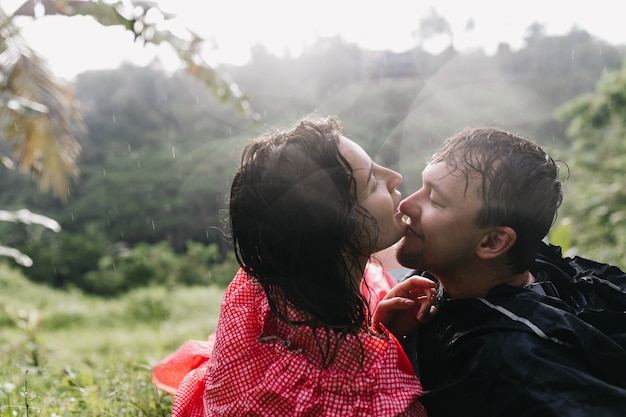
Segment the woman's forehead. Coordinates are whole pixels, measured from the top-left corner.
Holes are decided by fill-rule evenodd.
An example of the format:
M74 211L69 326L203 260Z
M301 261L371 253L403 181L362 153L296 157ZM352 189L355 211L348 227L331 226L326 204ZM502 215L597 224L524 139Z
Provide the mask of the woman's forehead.
M342 136L339 142L339 149L341 153L344 157L350 164L353 170L362 169L366 169L369 171L372 161L369 156L362 147L352 140L346 137Z

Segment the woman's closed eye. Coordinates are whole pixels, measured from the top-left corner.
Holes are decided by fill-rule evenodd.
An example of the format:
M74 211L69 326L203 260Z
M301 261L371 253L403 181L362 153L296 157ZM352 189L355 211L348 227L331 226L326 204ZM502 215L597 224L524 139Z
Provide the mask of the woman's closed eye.
M385 182L383 181L385 180L381 179L374 174L372 174L369 180L370 184L370 187L371 191L375 191L380 185L380 184Z

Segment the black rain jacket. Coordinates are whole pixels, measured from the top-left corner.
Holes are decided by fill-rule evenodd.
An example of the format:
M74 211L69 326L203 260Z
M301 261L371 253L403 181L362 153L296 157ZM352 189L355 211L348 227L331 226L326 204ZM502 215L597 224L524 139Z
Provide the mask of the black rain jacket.
M626 417L626 278L626 274L616 267L581 258L562 258L559 247L544 245L532 271L538 282L531 287L521 288L503 285L495 288L484 298L448 300L440 296L437 315L431 323L421 326L417 333L403 342L424 388L424 394L421 399L430 417L505 416Z

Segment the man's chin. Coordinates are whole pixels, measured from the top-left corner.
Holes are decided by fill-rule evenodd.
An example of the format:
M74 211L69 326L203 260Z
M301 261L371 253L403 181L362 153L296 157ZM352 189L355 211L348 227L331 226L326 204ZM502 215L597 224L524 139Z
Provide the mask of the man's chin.
M396 250L396 259L398 263L407 268L414 269L423 269L423 258L414 250L412 250L404 245L404 240L401 240Z

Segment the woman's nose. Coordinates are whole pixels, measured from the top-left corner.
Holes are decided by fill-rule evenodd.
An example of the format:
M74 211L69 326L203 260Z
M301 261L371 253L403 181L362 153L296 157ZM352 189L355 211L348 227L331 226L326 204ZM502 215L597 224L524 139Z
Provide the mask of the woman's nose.
M399 173L395 171L391 170L389 170L389 174L388 185L390 190L392 190L396 188L401 184L402 180L402 175Z

